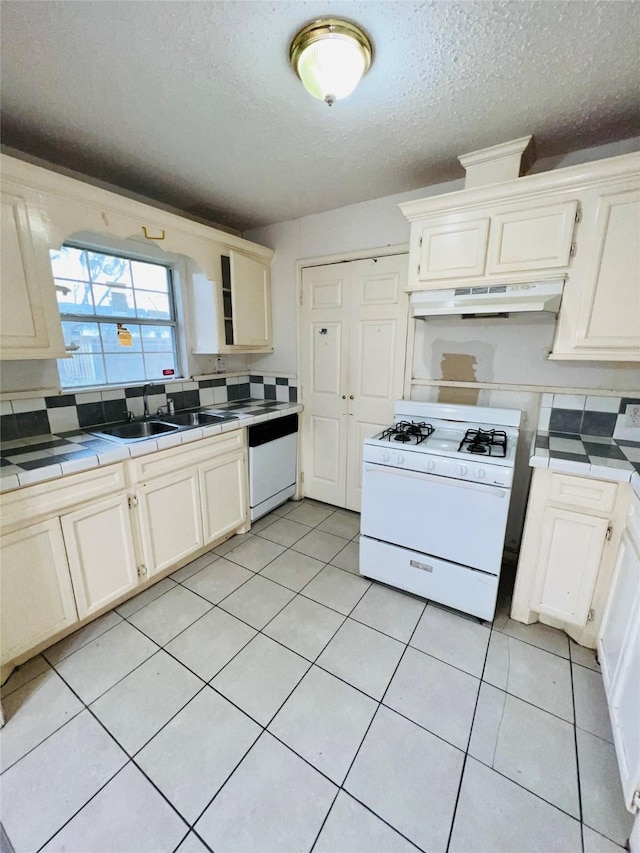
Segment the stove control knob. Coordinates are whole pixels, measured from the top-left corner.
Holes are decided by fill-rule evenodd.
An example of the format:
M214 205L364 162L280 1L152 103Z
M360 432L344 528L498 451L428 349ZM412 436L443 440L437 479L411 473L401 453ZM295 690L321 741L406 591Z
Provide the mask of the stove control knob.
M397 454L396 457L396 462L399 466L400 465L404 462L404 458L401 454Z
M458 473L463 476L466 475L468 470L466 465L459 465L458 468Z
M381 454L381 458L382 462L388 462L390 458L390 454L388 452L384 451Z
M486 476L486 471L482 469L478 469L475 474L476 478L479 479L484 479Z

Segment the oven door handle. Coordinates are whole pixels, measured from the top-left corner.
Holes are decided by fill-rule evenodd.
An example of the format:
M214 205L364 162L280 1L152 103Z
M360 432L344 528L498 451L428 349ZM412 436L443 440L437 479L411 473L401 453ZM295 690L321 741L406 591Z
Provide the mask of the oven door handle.
M439 476L397 468L392 468L375 464L365 463L364 470L367 472L380 473L388 475L420 480L441 485L469 490L489 494L499 498L505 498L508 494L508 489L503 487L463 480L459 480L451 477Z

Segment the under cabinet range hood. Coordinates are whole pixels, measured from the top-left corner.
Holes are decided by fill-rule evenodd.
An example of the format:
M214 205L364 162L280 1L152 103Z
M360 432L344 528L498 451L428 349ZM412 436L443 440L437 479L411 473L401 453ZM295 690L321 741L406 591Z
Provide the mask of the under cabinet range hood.
M548 282L538 282L515 284L458 287L449 289L414 292L410 298L413 317L422 318L452 315L473 316L533 312L543 312L558 313L564 284L563 280Z

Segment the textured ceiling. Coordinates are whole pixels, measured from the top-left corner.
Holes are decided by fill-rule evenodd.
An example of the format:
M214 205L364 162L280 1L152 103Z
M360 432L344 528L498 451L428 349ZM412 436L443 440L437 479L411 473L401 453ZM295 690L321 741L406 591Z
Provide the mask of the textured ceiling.
M79 0L3 0L1 53L3 142L9 146L241 230L415 188L462 175L456 155L534 132L539 156L550 156L637 135L640 16L636 2L387 2L276 2L245 0L157 0L150 2ZM307 94L288 65L288 46L294 33L310 19L327 13L356 19L370 34L375 50L373 66L354 94L330 108Z

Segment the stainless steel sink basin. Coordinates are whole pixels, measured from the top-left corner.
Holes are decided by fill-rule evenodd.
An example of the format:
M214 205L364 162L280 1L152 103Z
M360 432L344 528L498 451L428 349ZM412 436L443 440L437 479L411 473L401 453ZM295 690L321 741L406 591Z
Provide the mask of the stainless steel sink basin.
M92 431L97 435L116 440L127 442L146 439L158 435L171 432L178 430L178 426L173 424L155 420L151 421L143 421L111 425L98 430Z
M180 426L187 426L191 427L202 426L222 422L230 419L230 416L194 411L196 412L183 412L173 415L163 416L163 422Z

